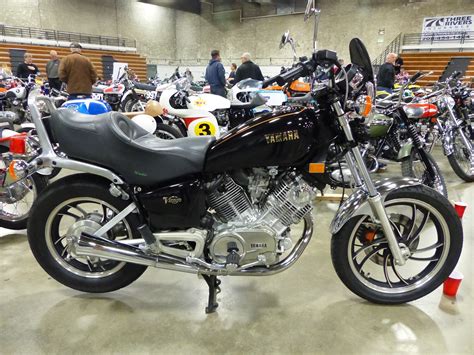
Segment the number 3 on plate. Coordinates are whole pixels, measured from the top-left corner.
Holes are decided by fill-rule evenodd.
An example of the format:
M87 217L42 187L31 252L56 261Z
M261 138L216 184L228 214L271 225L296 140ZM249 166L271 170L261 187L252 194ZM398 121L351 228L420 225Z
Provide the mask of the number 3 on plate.
M194 130L196 135L198 136L211 135L215 135L216 131L216 129L215 125L210 122L202 122L196 125Z

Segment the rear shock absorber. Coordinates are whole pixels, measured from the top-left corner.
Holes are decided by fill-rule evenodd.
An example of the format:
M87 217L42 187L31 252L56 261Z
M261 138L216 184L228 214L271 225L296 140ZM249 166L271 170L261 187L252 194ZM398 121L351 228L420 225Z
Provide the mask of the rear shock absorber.
M423 147L423 143L421 139L415 126L416 125L410 124L409 123L407 128L410 136L412 140L416 147L422 149Z
M401 146L399 138L397 134L392 134L394 133L387 135L387 139L394 149L398 152L401 148Z

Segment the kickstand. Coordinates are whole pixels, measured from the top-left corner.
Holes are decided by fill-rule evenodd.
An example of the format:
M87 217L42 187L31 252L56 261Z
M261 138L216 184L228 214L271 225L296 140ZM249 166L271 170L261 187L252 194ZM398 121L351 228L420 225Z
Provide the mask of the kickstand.
M221 281L214 275L202 275L207 284L208 284L209 290L208 306L206 307L205 311L207 314L215 312L218 306L217 300L216 297L221 291L220 287Z

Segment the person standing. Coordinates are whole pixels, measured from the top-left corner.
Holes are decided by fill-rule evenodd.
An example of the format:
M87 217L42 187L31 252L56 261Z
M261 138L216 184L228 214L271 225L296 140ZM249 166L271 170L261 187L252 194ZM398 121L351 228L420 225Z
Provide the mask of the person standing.
M59 78L59 71L60 61L58 58L57 52L55 50L51 50L50 53L50 58L51 58L46 65L46 73L49 84L51 89L61 90L61 82Z
M262 81L264 80L262 73L259 66L251 61L251 57L249 53L243 53L241 57L242 64L238 68L236 72L234 84L238 83L242 80L250 78L251 79Z
M226 82L225 75L225 70L222 64L219 50L211 50L211 59L206 69L205 78L208 82L210 86L212 94L219 95L226 98L226 91L225 86Z
M16 75L18 78L26 80L31 75L38 75L40 71L36 65L32 63L32 56L30 53L26 52L24 54L24 62L19 64L17 68L17 72Z
M384 91L392 93L394 87L395 79L395 69L394 65L397 58L397 55L394 53L389 53L386 57L386 62L380 66L377 76L377 91Z
M71 53L61 60L59 68L59 79L67 84L67 90L69 94L69 99L74 99L80 96L91 97L92 91L92 85L97 81L97 74L93 65L89 59L81 54L82 46L78 43L71 43L70 47Z
M235 78L237 67L238 66L234 63L232 63L230 69L231 70L229 75L227 81L230 86L233 86L235 82Z

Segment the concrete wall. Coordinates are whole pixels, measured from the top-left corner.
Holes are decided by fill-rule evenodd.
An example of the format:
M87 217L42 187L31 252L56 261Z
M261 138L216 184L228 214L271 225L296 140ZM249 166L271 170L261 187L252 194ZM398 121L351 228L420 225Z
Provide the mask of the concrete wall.
M313 21L304 24L302 15L294 15L239 21L239 12L228 12L211 14L211 6L203 4L203 14L200 16L176 11L176 34L177 42L176 57L185 61L196 59L204 62L208 59L210 50L214 48L220 49L225 62L237 61L243 51L249 51L257 62L264 65L289 62L292 55L289 47L279 50L278 45L282 33L288 29L297 42L297 55L308 55L312 50ZM426 0L422 2L411 2L404 0L318 0L318 6L322 11L320 19L318 40L319 48L328 48L336 50L341 58L348 58L348 43L352 37L358 36L364 41L372 57L376 56L401 32L407 33L420 32L423 18L428 16L466 14L474 14L474 0ZM385 29L385 34L381 39L378 34L379 29Z
M136 40L139 53L146 56L152 60L175 58L175 10L142 3L132 0L20 0L1 0L0 22L9 25L23 26L109 36L120 36Z
M139 52L147 57L149 62L166 64L170 59L177 64L176 59L182 60L182 65L205 65L209 58L210 49L219 48L225 63L238 62L243 51L249 51L260 65L278 65L291 63L292 54L289 47L279 50L279 40L284 31L289 30L297 42L297 51L299 55L311 54L312 44L313 21L304 24L302 14L240 21L240 12L227 11L236 7L233 2L220 1L224 6L215 7L215 11L227 10L223 13L211 13L211 6L203 2L201 16L129 0L1 0L0 23L103 35L118 36L136 39ZM406 0L317 0L322 11L319 29L319 47L337 50L341 58L348 58L347 44L353 36L359 36L366 44L372 57L377 56L398 33L420 32L423 17L439 15L474 14L474 0L425 0L421 2L410 2ZM268 10L242 1L245 17L259 15ZM383 38L378 37L378 29L386 29Z

